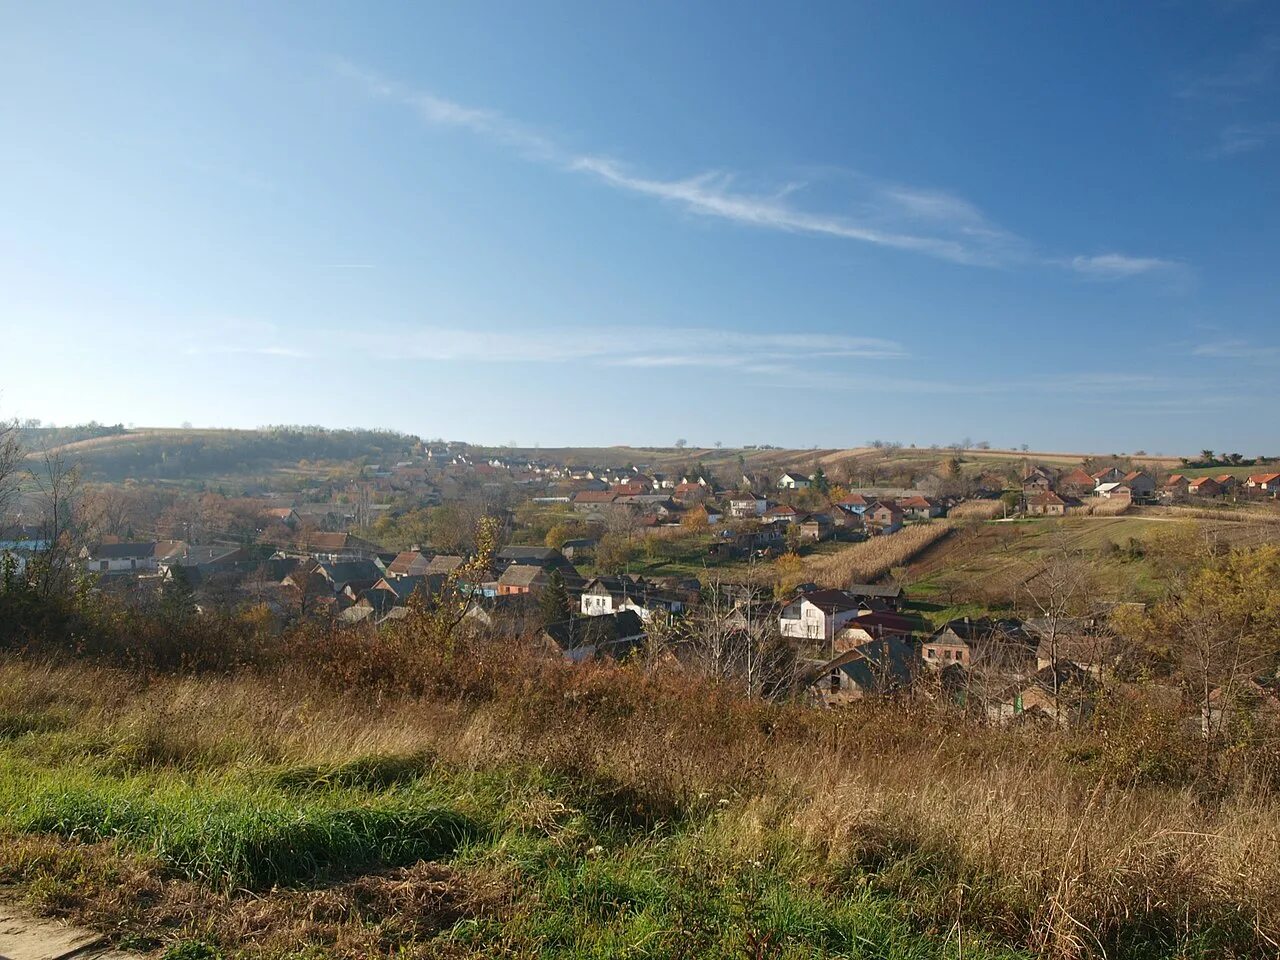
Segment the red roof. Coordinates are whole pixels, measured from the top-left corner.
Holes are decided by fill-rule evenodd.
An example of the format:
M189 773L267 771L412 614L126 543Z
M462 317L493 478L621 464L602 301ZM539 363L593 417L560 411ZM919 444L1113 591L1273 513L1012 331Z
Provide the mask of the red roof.
M1251 483L1260 484L1265 483L1270 484L1280 481L1280 473L1272 473L1268 474L1251 475L1247 480Z
M611 503L617 498L618 494L614 492L604 491L581 491L573 495L573 502L578 503Z

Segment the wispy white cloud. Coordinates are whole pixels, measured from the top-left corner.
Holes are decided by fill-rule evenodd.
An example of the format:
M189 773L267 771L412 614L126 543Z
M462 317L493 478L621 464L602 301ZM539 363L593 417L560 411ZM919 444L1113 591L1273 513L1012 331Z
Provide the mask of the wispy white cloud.
M896 341L875 337L799 332L749 332L687 327L646 327L642 336L619 335L616 329L605 325L532 329L469 328L441 325L379 324L380 337L350 339L348 334L311 325L286 337L270 323L232 322L236 335L188 339L180 350L187 356L235 354L301 359L327 356L334 341L343 339L351 354L369 354L384 360L451 362L474 364L512 364L589 362L608 366L646 368L704 368L775 374L798 365L833 364L855 360L895 361L909 356L905 348ZM388 339L397 345L392 355L384 349Z
M1087 256L1076 256L1069 261L1070 268L1080 274L1095 279L1118 279L1174 269L1182 266L1175 261L1152 257L1138 257L1115 253Z
M1189 81L1177 93L1182 99L1218 102L1238 102L1248 97L1255 90L1269 83L1277 75L1277 67L1280 62L1280 34L1268 34L1258 39L1254 45Z
M1280 347L1261 345L1239 338L1224 339L1197 344L1191 350L1192 356L1223 359L1244 360L1258 362L1268 362L1280 358Z
M338 72L360 84L367 93L411 107L425 123L462 130L514 149L525 158L594 179L618 190L663 201L693 214L749 226L795 234L830 237L926 255L958 264L994 267L1023 262L1068 267L1082 273L1113 278L1134 276L1166 262L1154 258L1080 257L1070 260L1034 256L1026 240L990 222L974 204L947 192L857 178L863 189L858 213L806 210L792 200L806 185L792 182L768 192L737 189L733 175L717 170L674 179L644 175L617 158L564 148L554 137L493 110L467 106L428 92L415 90L342 61Z
M1280 136L1280 122L1273 121L1251 124L1231 124L1219 131L1218 143L1210 151L1211 157L1226 158L1253 151L1258 149Z

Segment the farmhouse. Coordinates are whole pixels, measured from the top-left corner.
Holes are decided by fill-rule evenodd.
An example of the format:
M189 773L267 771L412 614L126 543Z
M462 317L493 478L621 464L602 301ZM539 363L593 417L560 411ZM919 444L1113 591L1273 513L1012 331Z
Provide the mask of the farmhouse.
M777 488L781 490L799 490L808 489L811 485L811 480L807 477L803 475L790 472L786 472L777 480Z
M861 608L859 602L843 591L832 589L820 589L801 594L783 607L780 616L780 632L785 637L796 639L819 640L831 644L837 631L859 615Z
M1132 499L1132 489L1122 482L1101 482L1095 490L1095 495L1102 499L1128 501Z
M891 637L869 641L840 654L814 671L808 689L815 701L826 706L836 706L871 695L886 694L909 687L916 673L917 659L913 648L901 639Z
M1026 512L1031 515L1048 516L1064 516L1068 506L1068 501L1058 494L1051 491L1044 491L1029 498Z
M1200 477L1191 481L1188 486L1188 494L1201 497L1211 497L1218 496L1222 493L1220 485L1211 477Z
M767 498L751 492L729 494L727 500L730 516L737 519L758 517L764 514L768 507Z
M1248 492L1256 494L1264 494L1275 498L1280 490L1280 473L1267 473L1248 476L1244 486Z

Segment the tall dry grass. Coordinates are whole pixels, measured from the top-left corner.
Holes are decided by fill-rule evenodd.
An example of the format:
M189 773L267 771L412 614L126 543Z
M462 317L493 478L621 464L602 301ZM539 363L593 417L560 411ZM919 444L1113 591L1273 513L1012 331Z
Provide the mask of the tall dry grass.
M99 738L131 737L138 762L233 767L248 761L331 764L362 756L428 753L464 769L529 764L571 775L592 790L665 820L680 819L732 857L761 861L787 847L807 864L815 885L866 884L893 894L926 929L988 929L1048 956L1272 956L1280 934L1280 810L1269 792L1244 780L1231 792L1206 794L1184 785L1161 785L1162 772L1137 781L1144 762L1188 752L1177 726L1155 716L1090 744L1108 763L1082 762L1085 746L1070 734L981 730L955 713L925 706L865 704L828 713L749 702L683 676L612 667L572 668L492 651L435 667L485 678L461 685L471 696L393 695L355 688L344 693L316 685L329 667L225 678L158 677L146 683L120 670L80 666L46 667L11 660L0 665L0 706L9 713L57 710L68 732L91 731ZM336 659L322 646L316 657Z
M1081 506L1068 508L1069 515L1084 516L1117 517L1129 511L1131 503L1126 500L1097 499L1086 503Z
M833 554L805 558L805 573L808 578L826 587L846 588L850 583L865 583L874 582L895 567L904 565L924 550L936 543L955 529L957 524L948 520L911 525L893 534L871 538Z
M948 518L955 520L988 520L1003 516L1005 509L1004 504L998 500L970 500L959 503L948 511Z

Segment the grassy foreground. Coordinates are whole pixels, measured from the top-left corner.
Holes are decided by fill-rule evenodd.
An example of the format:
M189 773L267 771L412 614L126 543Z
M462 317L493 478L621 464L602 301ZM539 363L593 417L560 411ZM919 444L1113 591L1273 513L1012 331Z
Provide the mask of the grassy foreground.
M1138 721L1113 748L975 728L961 717L912 705L826 713L752 703L687 678L629 668L570 668L483 648L460 653L354 650L317 636L312 660L219 676L150 675L72 662L55 666L11 656L0 661L0 878L39 910L93 924L125 945L183 956L873 957L929 958L1265 956L1280 932L1280 815L1267 784L1199 787L1163 720Z

